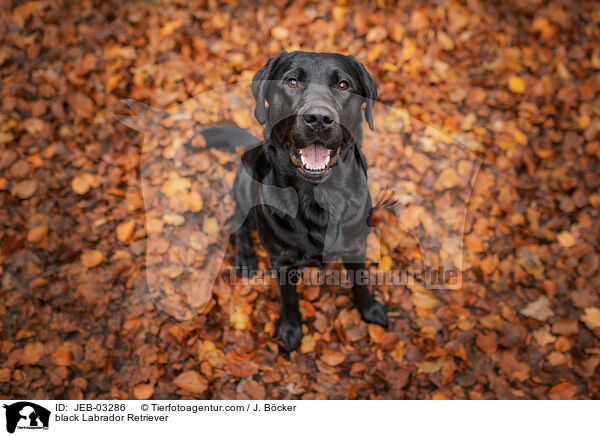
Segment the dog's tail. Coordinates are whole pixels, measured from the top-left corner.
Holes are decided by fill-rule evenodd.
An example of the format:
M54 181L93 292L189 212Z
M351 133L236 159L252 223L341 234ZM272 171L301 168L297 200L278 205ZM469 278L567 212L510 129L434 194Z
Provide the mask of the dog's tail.
M184 145L187 147L194 147L198 133L202 136L206 143L206 148L214 148L229 152L235 153L237 147L249 148L260 143L259 139L255 137L246 130L234 125L218 124L216 125L199 129L197 134L188 140ZM154 108L136 100L129 99L125 99L120 101L134 113L130 115L112 114L115 118L125 125L135 130L145 133L146 129L145 124L150 122L150 124L159 122L163 119L168 116L167 112Z
M245 149L259 144L260 140L244 129L233 125L217 125L213 126L207 127L198 132L205 138L207 148L216 148L225 151L235 153L237 147L242 147ZM192 143L193 137L186 144Z

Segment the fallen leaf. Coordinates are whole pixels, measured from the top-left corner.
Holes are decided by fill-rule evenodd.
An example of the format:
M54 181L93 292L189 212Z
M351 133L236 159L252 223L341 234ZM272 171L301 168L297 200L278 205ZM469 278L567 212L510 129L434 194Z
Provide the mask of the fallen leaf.
M30 242L38 243L45 239L46 235L47 235L48 227L47 225L40 225L30 229L27 235L27 240Z
M302 339L301 345L300 348L301 353L306 354L311 352L315 349L317 342L313 335L304 335Z
M152 397L152 396L154 392L154 388L152 385L146 384L138 384L140 385L136 385L133 389L133 394L135 399L140 400L146 400Z
M600 328L600 309L596 307L589 307L584 310L584 314L581 316L581 320L585 323L587 327L591 329L595 329Z
M94 176L88 173L83 173L76 175L73 179L71 184L72 188L77 194L82 195L88 192L94 182Z
M574 239L573 235L569 232L564 231L557 235L557 239L560 244L564 247L569 248L574 246L576 242L575 237Z
M133 234L135 227L135 220L131 219L118 225L116 231L118 240L122 242L129 242Z
M518 76L511 76L508 80L508 86L509 90L515 93L524 93L525 91L525 83L523 79Z
M369 324L368 327L369 336L374 343L381 343L383 340L385 336L386 332L384 328L378 325L374 324Z
M72 354L69 348L68 347L63 345L58 348L53 354L53 356L59 366L70 366L72 361Z
M549 392L549 398L553 400L569 400L573 399L574 395L575 395L577 390L575 386L568 382L563 382L552 387Z
M336 366L343 362L346 358L345 354L337 351L327 350L329 351L325 351L321 356L320 359L326 363L331 366Z
M432 360L426 360L421 362L418 367L418 372L420 373L424 373L429 374L434 373L438 371L442 368L443 362L443 358L438 358L440 359Z
M233 112L233 120L239 127L248 129L247 128L251 127L252 123L247 109L239 109Z
M34 180L24 180L14 185L11 191L11 195L18 197L22 199L26 199L31 198L37 189L37 182Z
M554 314L551 308L550 300L546 296L542 296L535 301L531 302L522 309L521 309L520 313L528 317L533 318L539 321L545 321Z
M208 388L208 384L205 378L197 372L193 370L189 370L191 371L186 371L178 375L172 382L178 387L193 393L197 393L198 394L204 392Z
M86 95L82 93L75 93L67 95L67 101L70 107L72 108L76 115L82 118L90 119L94 116L95 112L95 106L91 98Z
M285 40L289 37L289 33L288 29L282 26L274 26L271 30L271 34L273 38L280 41Z
M82 253L81 260L84 266L91 268L98 266L104 259L104 255L99 250L93 250Z
M33 365L38 363L44 352L44 347L42 343L37 341L35 342L29 343L24 347L23 352L22 358L24 364Z
M174 31L178 29L183 24L183 20L179 19L177 20L173 20L168 22L160 29L160 33L162 37L165 37L170 35L174 33Z

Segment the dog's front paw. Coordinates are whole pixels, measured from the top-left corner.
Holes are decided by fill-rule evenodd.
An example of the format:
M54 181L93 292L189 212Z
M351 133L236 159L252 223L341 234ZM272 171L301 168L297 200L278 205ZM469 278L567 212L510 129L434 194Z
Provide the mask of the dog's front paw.
M241 278L252 278L256 274L258 266L256 255L252 252L253 253L240 253L236 255L235 260L235 271L237 276Z
M376 324L386 328L389 326L389 322L387 314L387 310L385 306L373 299L369 304L361 306L359 309L361 316L365 322L370 323Z
M293 322L289 320L283 319L280 318L277 323L276 330L277 335L282 341L287 351L291 352L298 348L301 342L302 338L302 331L300 323Z

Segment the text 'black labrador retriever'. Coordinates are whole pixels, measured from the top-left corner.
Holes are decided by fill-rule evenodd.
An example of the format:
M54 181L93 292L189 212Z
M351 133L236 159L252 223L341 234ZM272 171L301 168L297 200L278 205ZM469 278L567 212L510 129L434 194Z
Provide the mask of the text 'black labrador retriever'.
M257 72L252 81L252 92L256 101L255 116L264 127L264 143L245 152L234 183L237 216L240 226L235 233L235 242L238 252L235 262L238 273L251 273L257 269L257 260L251 244L250 232L256 230L269 258L271 269L275 271L281 299L281 311L277 326L277 333L288 351L296 349L302 340L301 320L295 278L299 268L307 266L322 266L335 259L341 258L347 271L356 305L365 321L388 327L387 311L371 294L365 282L366 241L370 229L372 204L367 183L366 161L361 151L362 131L362 105L369 128L373 129L373 105L377 97L376 83L363 66L352 56L324 53L282 52ZM247 144L257 140L245 132L236 132L232 126L229 130L209 130L202 132L210 146Z

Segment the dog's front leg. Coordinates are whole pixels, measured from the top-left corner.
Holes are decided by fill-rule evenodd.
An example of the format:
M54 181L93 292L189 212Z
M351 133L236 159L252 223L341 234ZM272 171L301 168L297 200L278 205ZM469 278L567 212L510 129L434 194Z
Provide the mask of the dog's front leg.
M300 345L302 337L301 320L297 291L297 285L299 272L295 269L281 268L277 270L277 279L280 297L280 317L278 321L276 330L285 347L289 351L293 351Z
M389 324L387 313L387 309L374 298L367 287L368 279L366 268L364 263L357 263L344 261L344 265L347 271L351 282L354 301L362 317L365 322L377 324L387 328Z

